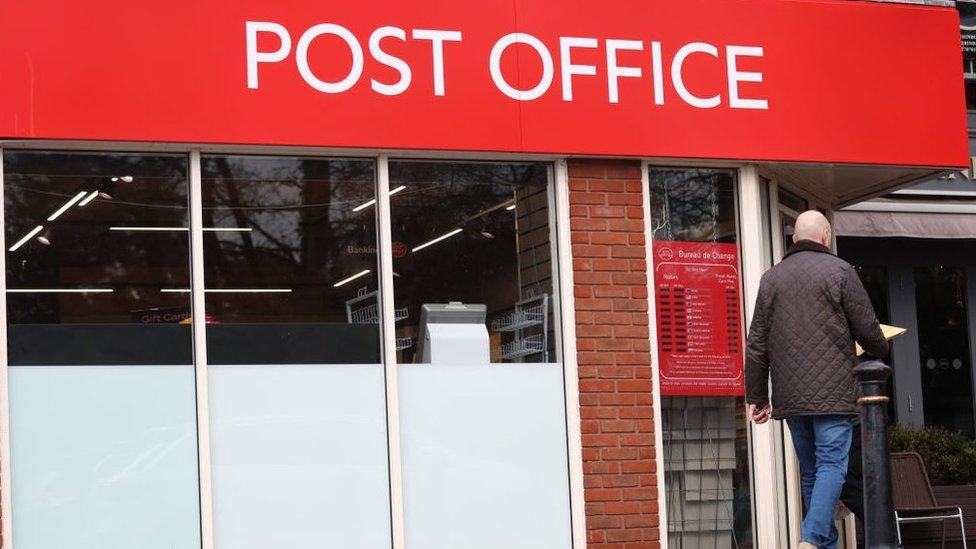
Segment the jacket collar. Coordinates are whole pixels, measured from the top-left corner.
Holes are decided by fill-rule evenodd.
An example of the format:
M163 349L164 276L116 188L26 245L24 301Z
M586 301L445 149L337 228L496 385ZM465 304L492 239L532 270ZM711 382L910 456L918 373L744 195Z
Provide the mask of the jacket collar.
M792 245L787 251L784 258L801 251L811 251L830 254L834 254L830 249L817 242L810 240L800 240Z

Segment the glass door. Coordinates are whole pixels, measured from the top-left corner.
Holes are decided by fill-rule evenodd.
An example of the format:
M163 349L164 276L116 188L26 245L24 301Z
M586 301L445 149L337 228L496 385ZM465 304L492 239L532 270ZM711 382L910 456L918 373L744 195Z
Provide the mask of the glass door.
M963 433L969 438L974 437L974 419L972 378L966 305L965 272L963 268L944 265L920 266L914 269L916 311L918 331L924 421L926 425L940 426Z

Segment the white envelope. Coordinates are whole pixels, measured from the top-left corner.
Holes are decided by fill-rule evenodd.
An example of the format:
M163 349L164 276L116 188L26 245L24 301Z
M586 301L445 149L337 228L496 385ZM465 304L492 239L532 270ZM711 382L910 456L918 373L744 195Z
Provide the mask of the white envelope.
M908 329L889 325L881 324L880 326L884 336L889 341L896 337L905 333ZM856 343L856 352L857 356L863 355L864 351L860 345Z

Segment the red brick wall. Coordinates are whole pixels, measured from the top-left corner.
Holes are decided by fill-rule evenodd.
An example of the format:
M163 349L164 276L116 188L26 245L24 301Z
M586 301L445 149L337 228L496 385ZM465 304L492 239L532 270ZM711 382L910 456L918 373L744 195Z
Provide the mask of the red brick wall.
M651 358L649 351L647 277L640 165L639 161L575 160L569 162L570 205L582 439L588 549L650 549L659 547L659 521L652 399Z

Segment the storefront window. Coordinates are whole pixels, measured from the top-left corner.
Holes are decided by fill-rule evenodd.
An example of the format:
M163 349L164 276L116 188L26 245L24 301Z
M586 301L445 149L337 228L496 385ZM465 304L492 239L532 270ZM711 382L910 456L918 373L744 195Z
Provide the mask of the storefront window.
M398 421L400 454L391 457L401 472L407 544L427 549L568 547L572 545L565 394L557 309L550 165L537 163L398 161L389 162L391 249L378 249L377 164L371 159L230 155L197 156L5 151L4 160L12 486L17 547L196 549L201 545L201 483L210 497L214 546L242 549L286 546L380 548L392 546L391 465L387 421ZM386 318L380 294L380 253L392 258L393 314ZM208 425L209 471L198 473L197 425ZM191 240L201 235L202 269L191 271ZM383 341L395 342L397 364L384 365ZM189 218L199 206L203 226L191 230ZM201 202L190 205L191 185L199 184ZM200 394L197 372L206 371L207 390ZM396 396L386 392L391 379L399 383ZM206 306L193 314L194 295ZM206 356L206 365L194 364L194 356Z
M748 433L742 383L742 331L734 172L723 170L652 168L649 173L658 341L658 366L661 374L662 420L670 547L752 547L752 528Z
M215 540L219 546L238 549L288 546L377 548L391 545L384 371L380 358L374 162L367 160L253 156L202 156L202 176L205 285L209 373Z
M4 180L12 496L16 546L20 549L76 548L80 549L195 548L200 546L195 388L190 326L180 323L190 315L190 294L170 292L175 288L190 289L187 160L185 156L4 151Z
M391 218L398 357L399 403L407 544L428 549L569 547L571 543L563 376L554 319L552 243L550 226L549 165L528 163L457 163L397 161L390 163Z

